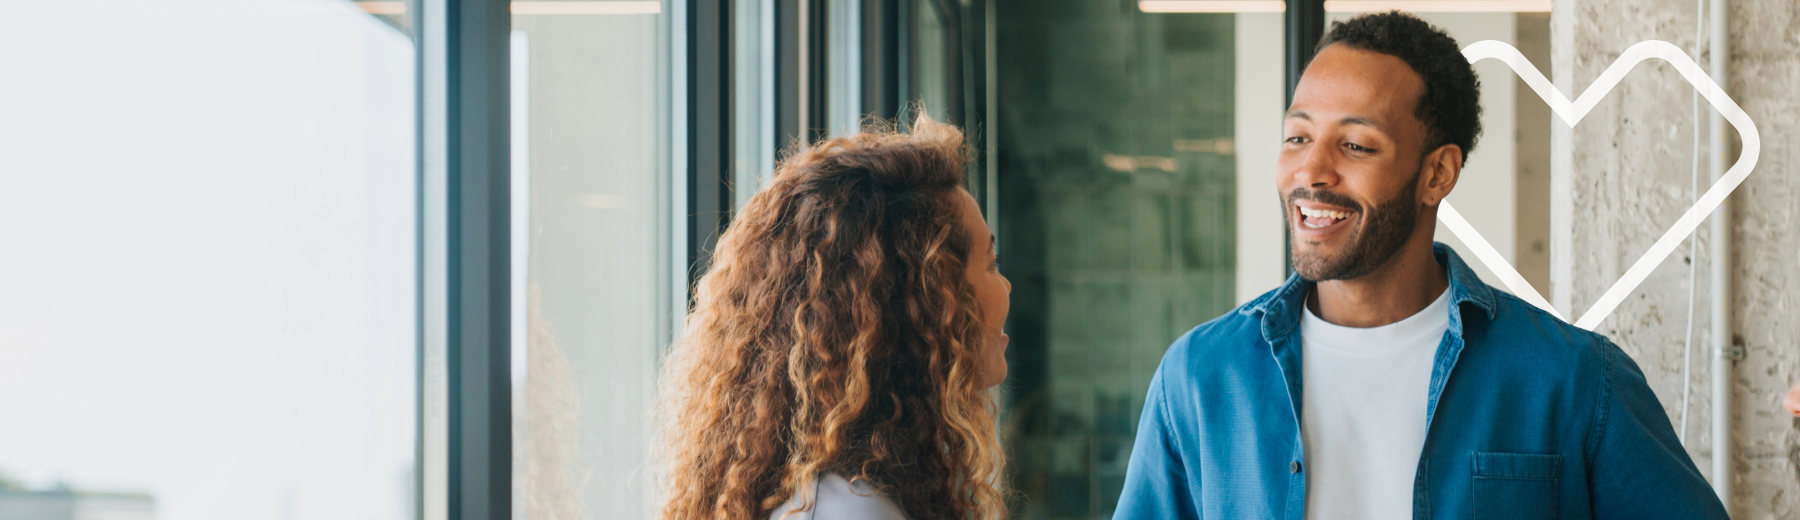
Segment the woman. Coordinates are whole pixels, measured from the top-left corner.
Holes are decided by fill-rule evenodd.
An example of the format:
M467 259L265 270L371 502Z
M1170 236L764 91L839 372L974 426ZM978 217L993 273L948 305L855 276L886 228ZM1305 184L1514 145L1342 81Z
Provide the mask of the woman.
M877 131L827 140L793 153L779 166L769 187L753 197L722 236L709 269L699 283L685 339L673 348L665 365L662 446L667 498L660 517L666 520L715 519L999 519L1006 515L999 474L1002 458L995 431L996 406L988 389L1004 380L1009 282L999 273L992 236L970 194L962 188L966 159L961 131L921 116L910 133Z

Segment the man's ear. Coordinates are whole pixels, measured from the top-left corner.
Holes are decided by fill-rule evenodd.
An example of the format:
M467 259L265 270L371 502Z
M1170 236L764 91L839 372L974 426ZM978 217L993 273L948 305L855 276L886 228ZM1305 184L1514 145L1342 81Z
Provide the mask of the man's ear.
M1443 201L1454 187L1459 179L1464 160L1463 152L1459 145L1445 144L1430 152L1422 162L1418 190L1421 202L1425 205L1435 207Z

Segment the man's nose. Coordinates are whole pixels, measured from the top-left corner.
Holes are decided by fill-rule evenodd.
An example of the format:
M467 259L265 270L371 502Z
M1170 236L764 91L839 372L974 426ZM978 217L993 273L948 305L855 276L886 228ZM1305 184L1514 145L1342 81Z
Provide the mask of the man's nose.
M1300 166L1293 174L1298 184L1317 189L1335 186L1340 180L1335 171L1335 155L1331 147L1316 143L1301 151L1302 156Z

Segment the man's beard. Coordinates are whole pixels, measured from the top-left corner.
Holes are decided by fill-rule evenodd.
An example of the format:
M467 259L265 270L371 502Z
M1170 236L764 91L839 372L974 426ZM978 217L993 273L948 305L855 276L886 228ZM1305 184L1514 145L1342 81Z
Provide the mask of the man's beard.
M1303 253L1297 239L1291 246L1294 269L1301 277L1310 281L1349 280L1366 276L1387 263L1409 239L1416 228L1419 211L1416 195L1419 172L1415 173L1399 194L1367 211L1354 201L1334 193L1297 187L1287 195L1285 202L1291 209L1295 200L1310 200L1351 209L1362 215L1363 221L1342 251L1333 257L1316 250ZM1290 226L1296 225L1290 218Z

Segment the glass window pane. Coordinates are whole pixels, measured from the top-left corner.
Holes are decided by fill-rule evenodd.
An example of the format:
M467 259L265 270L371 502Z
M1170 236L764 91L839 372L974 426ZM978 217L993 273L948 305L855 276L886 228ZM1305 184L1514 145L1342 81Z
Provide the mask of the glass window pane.
M910 42L910 100L921 103L931 116L940 121L946 121L952 115L950 111L954 86L950 85L949 62L947 54L946 40L949 36L946 30L946 15L936 0L914 0L910 2L913 10L910 18L914 31L906 36Z
M732 22L732 111L731 120L733 208L740 208L771 178L776 162L778 147L775 134L775 45L774 36L775 0L731 0Z
M0 309L0 458L0 518L164 518L185 520L415 518L416 340L414 46L401 17L372 13L342 0L264 0L227 3L181 0L99 0L86 2L6 2L0 11L0 168ZM65 516L25 516L24 506L66 503Z
M1267 291L1281 282L1281 222L1269 173L1274 164L1281 109L1280 13L1245 18L1232 14L1149 14L1108 4L1061 0L1049 3L1001 1L997 7L998 194L1001 256L1013 285L1005 431L1021 518L1110 518L1122 486L1138 416L1149 380L1170 343L1189 329L1232 309L1239 301L1239 284ZM1275 264L1274 270L1240 272L1242 254L1249 254L1256 265ZM1245 222L1273 230L1272 240L1259 227L1250 243L1240 243ZM1246 160L1267 161L1249 169Z
M672 257L672 180L670 107L686 100L674 96L669 80L668 5L654 1L569 2L621 8L559 11L555 2L535 2L531 11L513 9L513 155L516 283L514 335L515 353L515 519L618 519L651 517L649 455L656 358L669 341L677 288L686 284Z

